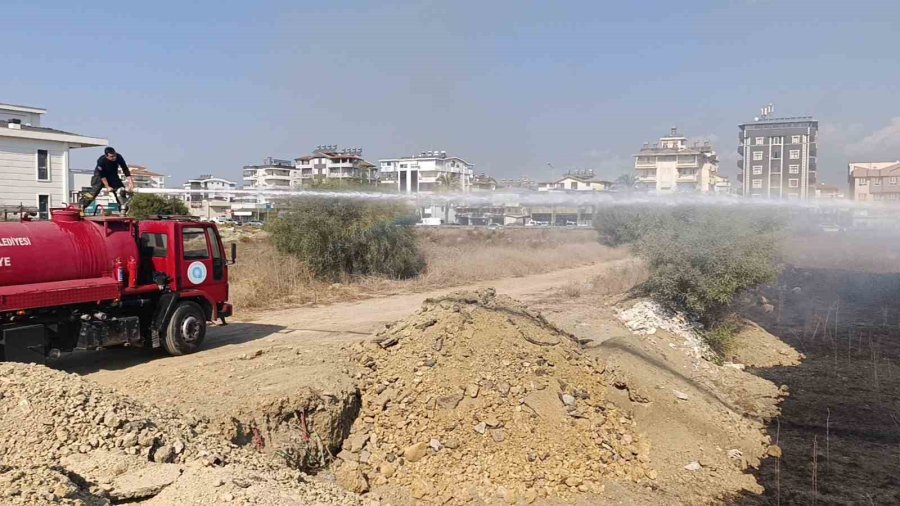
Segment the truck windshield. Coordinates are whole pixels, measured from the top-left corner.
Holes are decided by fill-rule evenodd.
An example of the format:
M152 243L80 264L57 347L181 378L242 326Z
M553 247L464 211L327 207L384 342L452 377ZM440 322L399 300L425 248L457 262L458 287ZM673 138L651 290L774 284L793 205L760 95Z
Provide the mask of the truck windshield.
M186 260L199 259L209 259L209 254L206 236L203 229L197 228L185 228L183 232L184 257Z

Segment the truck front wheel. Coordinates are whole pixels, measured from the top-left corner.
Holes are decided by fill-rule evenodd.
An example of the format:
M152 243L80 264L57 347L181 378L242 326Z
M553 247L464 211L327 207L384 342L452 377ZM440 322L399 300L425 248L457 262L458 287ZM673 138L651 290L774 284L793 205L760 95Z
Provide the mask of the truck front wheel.
M172 315L168 325L164 345L169 354L178 356L192 353L198 350L205 336L206 326L206 319L204 311L197 303L190 301L184 301L179 303Z

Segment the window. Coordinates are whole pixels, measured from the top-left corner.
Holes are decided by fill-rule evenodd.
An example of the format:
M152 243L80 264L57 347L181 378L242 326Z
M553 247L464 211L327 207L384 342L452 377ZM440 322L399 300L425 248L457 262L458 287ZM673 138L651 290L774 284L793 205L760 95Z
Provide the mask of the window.
M752 174L755 175L761 175L762 173L762 166L760 165L754 165L752 168Z
M799 165L795 164L791 164L790 166L789 164L789 173L792 174L799 174Z
M207 228L206 231L208 240L212 247L213 259L213 278L216 280L221 280L224 275L224 269L225 261L224 256L219 244L219 239L214 228Z
M757 137L756 136L754 145L764 145L764 137Z
M772 159L776 160L781 158L781 153L780 149L773 148L771 154L771 159Z
M784 139L780 136L775 136L770 138L770 144L775 145L782 145Z
M39 219L49 219L49 215L50 199L49 195L38 195L38 203Z
M873 185L876 186L880 186L881 184L881 178L873 178Z
M49 166L49 156L47 150L39 149L37 152L37 181L50 181Z
M791 141L792 144L800 144L801 142L801 136L799 135L794 135L796 136L792 136Z
M570 185L570 189L577 189L578 185L578 183L576 182L571 182Z
M788 180L789 184L789 188L798 188L799 186L799 179L795 178L792 178Z
M795 160L800 158L800 150L790 150L789 157L790 155L790 159Z
M860 186L866 186L867 184L867 179L865 178L859 178L857 179L859 187Z
M752 188L757 189L763 188L762 187L762 180L760 179L753 179L752 182Z
M892 177L894 176L890 177L889 184L892 185L896 185L897 183L897 177Z
M763 158L763 152L761 151L754 151L753 154L753 160L756 161L761 161Z
M199 228L185 228L183 232L184 260L207 259L209 255L206 237L203 229Z
M141 248L144 253L152 257L159 258L166 258L168 255L168 239L167 235L158 233L143 233L141 236Z

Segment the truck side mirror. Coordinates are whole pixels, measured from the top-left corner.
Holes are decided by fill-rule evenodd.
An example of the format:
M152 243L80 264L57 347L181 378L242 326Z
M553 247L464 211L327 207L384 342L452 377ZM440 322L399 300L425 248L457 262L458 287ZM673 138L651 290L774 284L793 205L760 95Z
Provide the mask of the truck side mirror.
M236 263L237 253L237 244L235 243L231 243L231 264L235 264Z

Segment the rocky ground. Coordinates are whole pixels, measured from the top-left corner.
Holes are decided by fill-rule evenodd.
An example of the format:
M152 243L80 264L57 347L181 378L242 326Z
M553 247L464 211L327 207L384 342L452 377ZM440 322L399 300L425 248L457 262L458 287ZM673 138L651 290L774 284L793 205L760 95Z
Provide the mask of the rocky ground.
M154 500L161 504L234 502L240 504L300 504L315 502L359 504L358 498L333 486L309 480L305 475L262 453L231 443L212 427L208 420L144 404L86 379L37 365L0 363L0 452L0 479L8 485L0 488L0 501L4 504L102 504Z

